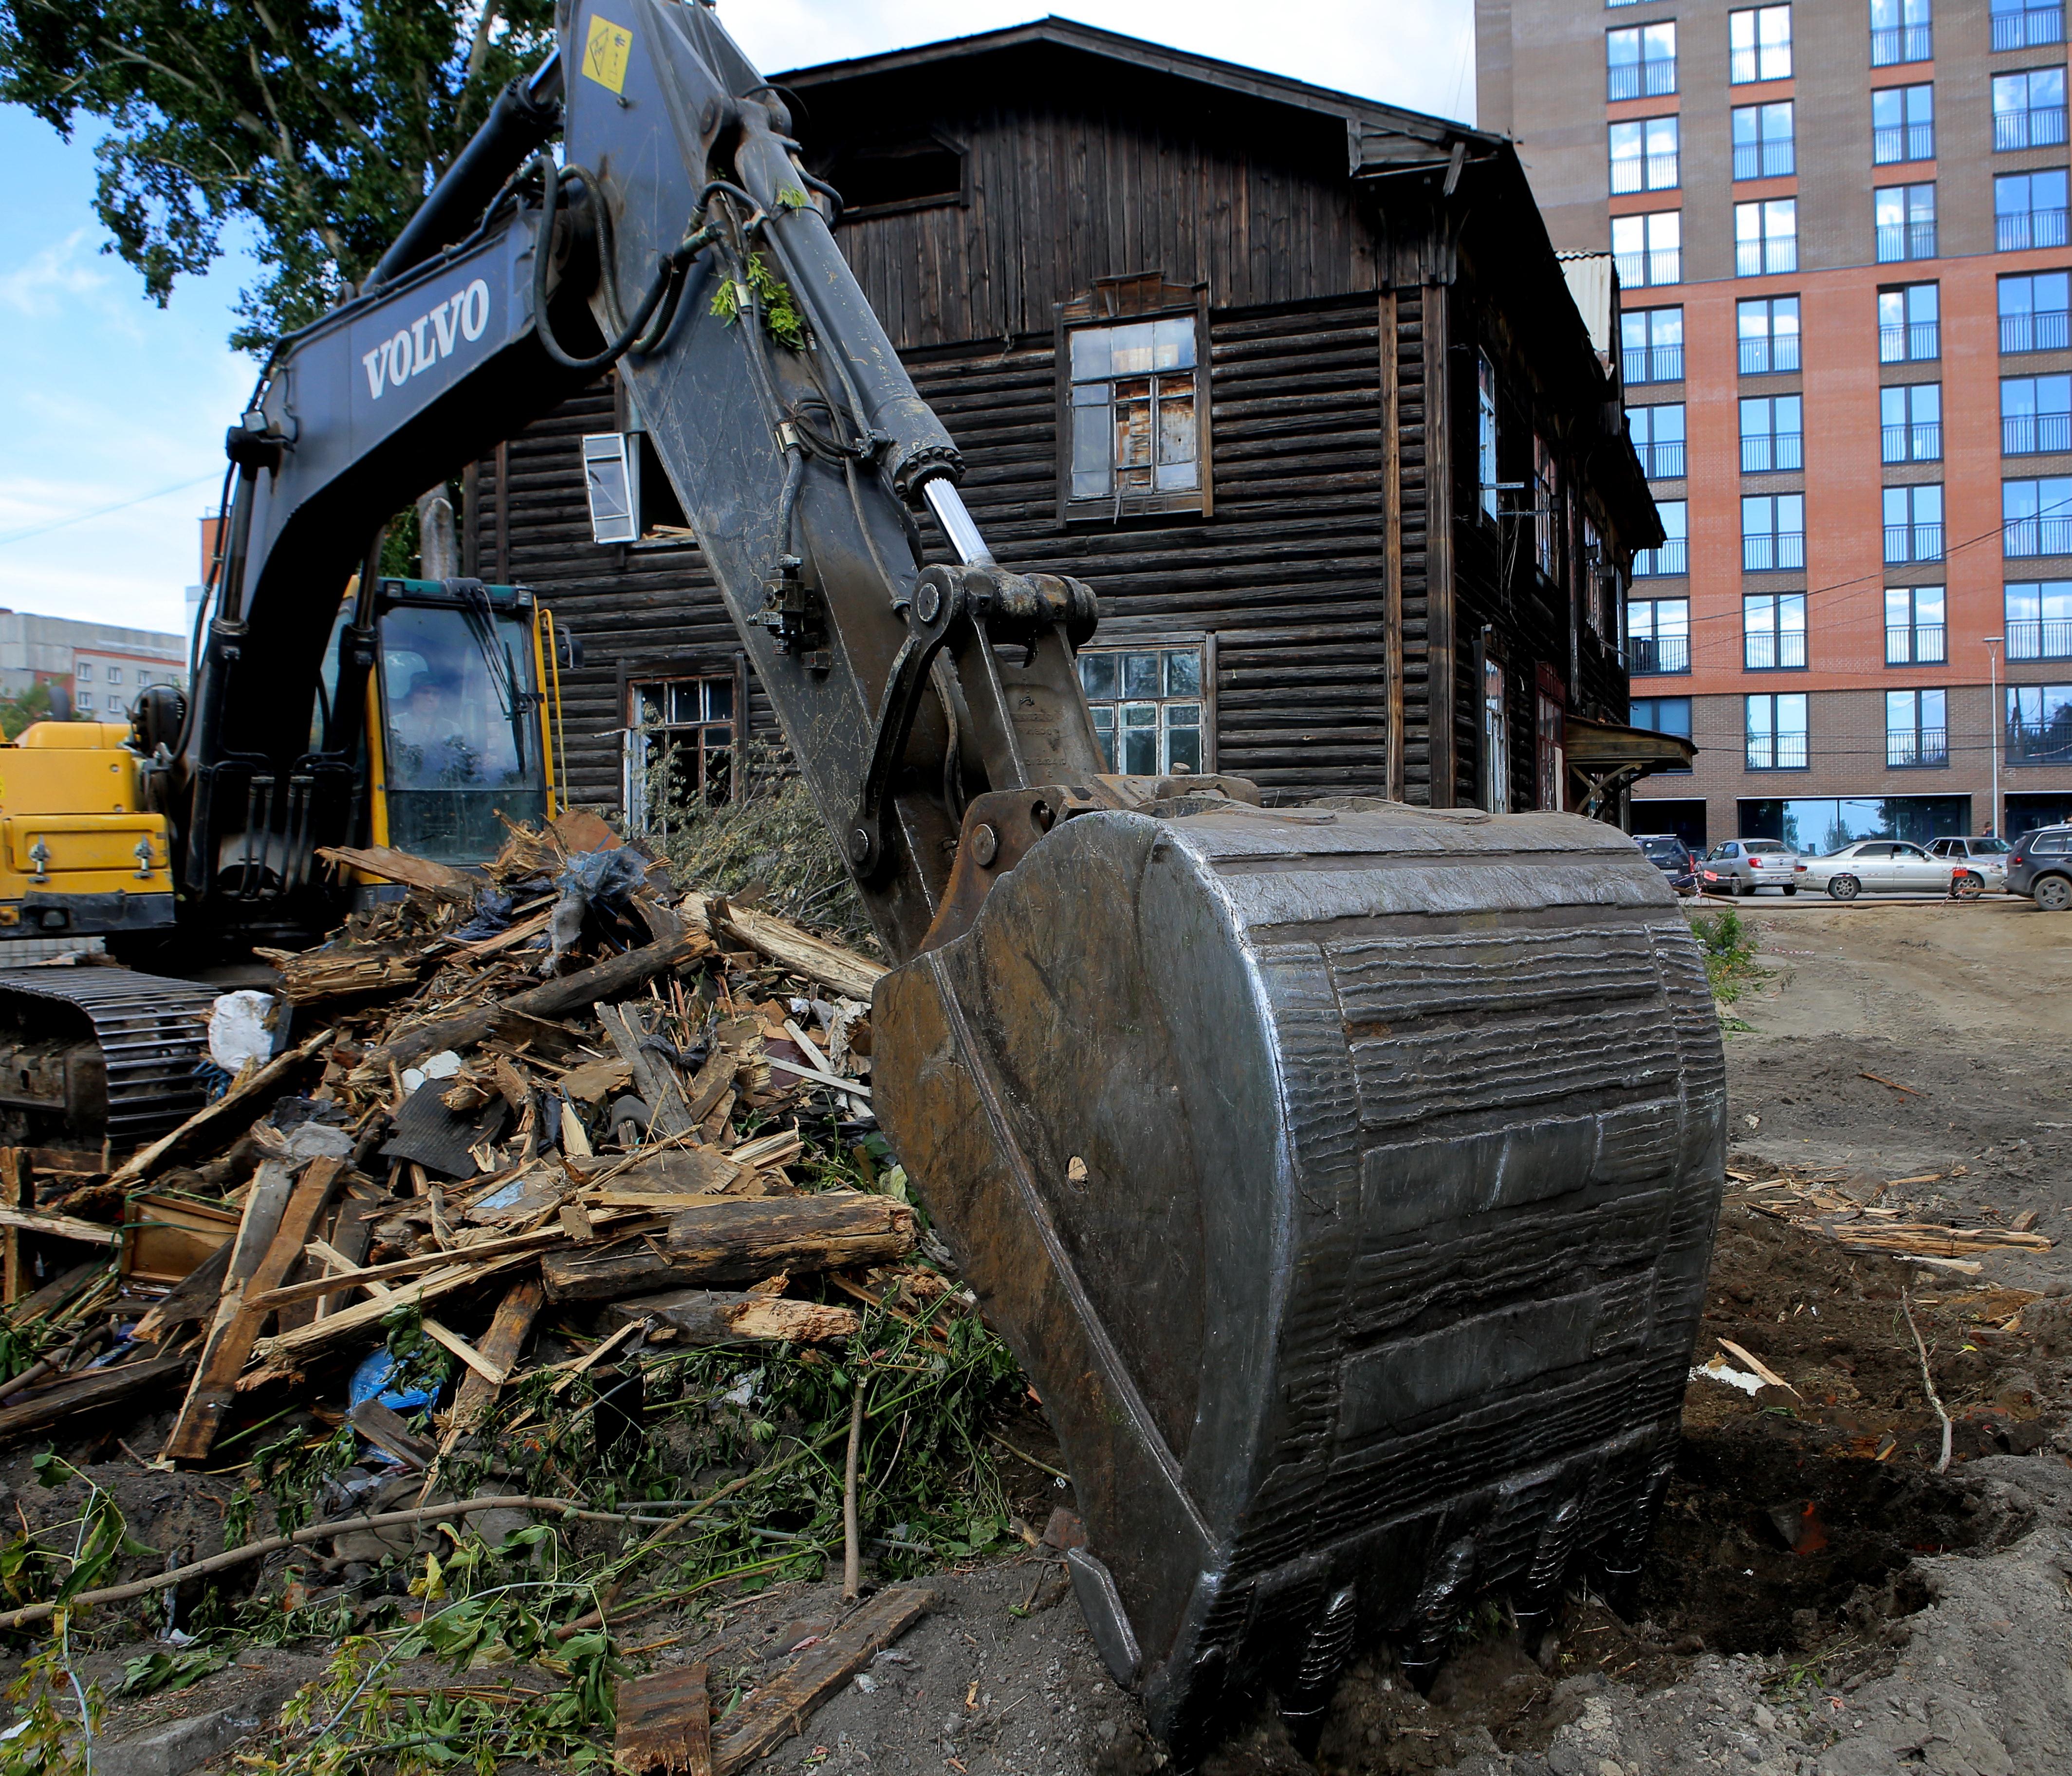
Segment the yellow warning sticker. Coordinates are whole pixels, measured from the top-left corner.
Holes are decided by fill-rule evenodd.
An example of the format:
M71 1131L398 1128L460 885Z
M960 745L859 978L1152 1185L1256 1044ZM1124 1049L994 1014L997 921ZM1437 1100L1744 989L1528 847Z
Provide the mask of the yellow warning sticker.
M616 93L623 93L632 38L630 30L594 14L590 23L582 65L582 74Z

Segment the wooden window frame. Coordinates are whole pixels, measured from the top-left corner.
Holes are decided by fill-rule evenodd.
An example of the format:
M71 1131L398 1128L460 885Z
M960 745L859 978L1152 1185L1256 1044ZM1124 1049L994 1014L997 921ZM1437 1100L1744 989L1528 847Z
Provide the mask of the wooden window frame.
M1068 302L1054 305L1054 344L1057 524L1061 527L1120 522L1143 517L1213 517L1212 367L1208 285L1170 285L1159 273L1151 272L1097 279L1086 293ZM1072 401L1069 336L1073 331L1095 327L1113 327L1189 313L1194 318L1197 457L1197 488L1184 492L1149 495L1133 499L1075 500L1071 495Z
M1125 620L1105 623L1083 652L1096 653L1139 652L1193 648L1199 650L1202 662L1202 775L1213 775L1219 771L1219 702L1217 689L1219 665L1217 632L1211 630L1176 630L1156 627L1134 627ZM1077 654L1074 657L1075 677L1077 681Z
M615 697L621 721L612 732L618 743L621 814L630 819L631 812L627 773L627 741L635 725L631 699L635 684L686 679L732 678L734 684L736 758L744 758L753 738L748 657L745 650L702 649L685 652L634 655L620 658L615 664Z
M872 204L850 204L845 199L835 225L838 228L856 220L949 207L968 208L973 198L972 157L969 145L932 126L918 137L901 142L875 145L861 150L861 154L890 158L904 152L919 150L931 143L957 156L960 181L957 191ZM820 177L832 169L821 168Z

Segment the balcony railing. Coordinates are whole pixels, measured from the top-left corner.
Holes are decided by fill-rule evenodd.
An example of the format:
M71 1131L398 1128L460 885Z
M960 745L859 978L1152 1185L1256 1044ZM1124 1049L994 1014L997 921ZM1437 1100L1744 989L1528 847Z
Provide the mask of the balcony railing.
M1996 217L1996 249L2004 252L2065 246L2067 243L2067 211L2062 207L2002 214Z
M1886 464L1939 461L1942 455L1939 421L1888 426L1881 428L1882 460Z
M1651 286L1672 285L1680 282L1680 248L1615 255L1615 263L1622 286L1630 289Z
M1888 564L1940 561L1943 555L1943 527L1940 523L1916 524L1885 526L1885 560Z
M1631 662L1630 669L1631 676L1659 676L1688 673L1691 668L1690 641L1688 635L1636 636L1630 637Z
M1670 538L1658 549L1636 551L1632 573L1634 578L1678 576L1688 573L1688 538Z
M1791 272L1798 269L1796 236L1736 243L1736 276L1748 277Z
M1753 771L1807 769L1807 737L1803 734L1786 734L1774 735L1748 735L1746 745L1747 769Z
M2016 619L2005 624L2007 656L2010 660L2072 659L2072 619Z
M1686 473L1686 445L1684 440L1673 440L1637 445L1637 452L1646 476L1651 479L1671 479L1684 478Z
M1872 30L1871 35L1871 66L1880 67L1930 60L1933 56L1932 28L1928 23Z
M2062 6L2053 7L2031 7L1996 12L1992 20L1992 48L1996 51L2031 47L2062 42L2065 37L2065 13Z
M2047 722L2008 721L2005 726L2005 759L2009 765L2072 765L2072 723L2060 719Z
M1795 171L1795 146L1791 140L1739 144L1733 148L1732 178L1737 182L1793 175Z
M1878 225L1875 231L1877 237L1877 257L1879 262L1898 262L1935 258L1937 253L1937 225L1934 220Z
M2061 144L2066 141L2066 112L2063 107L2045 107L1995 113L1995 151L2002 151Z
M2050 516L2021 518L2008 521L2004 526L2004 554L2008 557L2018 557L2072 554L2072 517Z
M1743 473L1757 473L1778 471L1795 471L1803 468L1803 434L1797 432L1745 436L1741 439L1741 467Z
M1631 195L1646 190L1673 190L1679 184L1679 157L1676 152L1622 157L1611 161L1611 190L1614 195Z
M1745 669L1753 671L1803 669L1807 664L1807 640L1805 631L1754 629L1744 631Z
M1629 385L1682 380L1684 377L1684 347L1677 344L1626 347L1622 349L1622 370L1625 380Z
M1659 58L1637 64L1618 64L1608 68L1607 96L1609 101L1616 101L1640 97L1674 95L1677 90L1676 62L1672 59Z
M1800 368L1799 337L1796 333L1758 338L1744 338L1740 340L1739 368L1743 376L1798 371Z
M1934 159L1935 153L1933 122L1922 122L1877 128L1873 130L1873 164L1881 165Z
M1946 662L1946 629L1942 624L1918 623L1911 626L1889 627L1886 631L1885 659L1887 665L1940 664Z
M1922 729L1911 731L1891 731L1887 734L1886 762L1889 768L1906 768L1947 766L1949 759L1946 730Z
M1885 363L1931 360L1939 358L1939 321L1926 321L1880 327L1880 361Z
M2004 314L2000 317L2000 352L2009 354L2066 348L2072 341L2072 318L2063 310L2046 310L2028 313Z
M2072 451L2072 413L2042 413L2036 414L2003 416L2003 452L2010 455Z
M1782 532L1743 536L1744 566L1745 571L1764 571L1801 569L1804 566L1804 536L1803 532Z

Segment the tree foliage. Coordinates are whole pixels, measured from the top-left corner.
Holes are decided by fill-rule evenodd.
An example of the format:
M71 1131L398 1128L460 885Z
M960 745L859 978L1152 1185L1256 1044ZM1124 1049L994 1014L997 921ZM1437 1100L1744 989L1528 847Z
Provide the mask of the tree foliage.
M450 160L483 121L501 85L539 60L553 40L553 0L0 0L0 99L26 106L68 138L82 117L105 123L96 208L117 253L142 273L147 292L162 306L178 278L202 272L224 251L226 231L249 224L265 276L241 294L234 344L252 351L321 314L369 271Z

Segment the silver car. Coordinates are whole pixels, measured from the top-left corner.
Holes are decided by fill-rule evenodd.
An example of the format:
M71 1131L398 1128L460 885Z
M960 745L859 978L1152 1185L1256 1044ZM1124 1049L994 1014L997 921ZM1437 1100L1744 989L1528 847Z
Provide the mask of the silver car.
M1795 854L1779 841L1762 839L1728 841L1714 846L1700 868L1703 891L1745 896L1764 887L1776 887L1787 895L1796 894L1805 866Z
M1901 841L1868 840L1850 844L1834 853L1811 860L1804 879L1807 887L1823 887L1836 901L1851 901L1861 894L1894 893L1947 894L1953 871L1952 863L1931 855L1921 845Z
M2012 849L2008 841L1993 837L1952 837L1934 840L1927 848L1931 855L1944 861L1954 873L1961 868L1975 879L1980 888L1989 893L2005 891L2008 859Z

